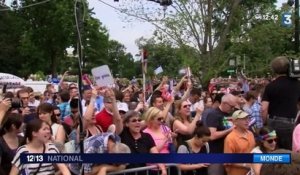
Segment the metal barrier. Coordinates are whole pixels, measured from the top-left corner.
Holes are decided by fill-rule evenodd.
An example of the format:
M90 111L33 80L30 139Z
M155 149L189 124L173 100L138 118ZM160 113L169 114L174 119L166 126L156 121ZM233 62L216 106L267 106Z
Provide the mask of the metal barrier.
M127 169L121 171L113 172L108 173L108 175L120 175L133 174L138 175L139 172L143 172L144 170L146 172L145 175L149 175L151 169L152 170L157 169L157 166L153 165L152 166L148 166L135 168ZM173 167L175 168L177 172L176 173L177 175L181 175L181 171L180 170L177 166L177 164L165 164L167 170L167 174L170 175L174 175L172 174L171 173L170 168ZM159 175L159 173L156 174Z

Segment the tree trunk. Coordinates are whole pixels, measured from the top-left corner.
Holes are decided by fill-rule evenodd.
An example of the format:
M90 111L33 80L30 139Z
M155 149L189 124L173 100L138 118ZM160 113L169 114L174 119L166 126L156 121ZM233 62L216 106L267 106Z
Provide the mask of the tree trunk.
M241 0L233 0L233 1L230 12L226 25L224 27L222 34L221 34L219 42L217 48L215 50L214 59L215 57L217 62L218 60L224 51L226 42L227 41L227 37L230 31L230 29L236 15L236 13L239 7Z

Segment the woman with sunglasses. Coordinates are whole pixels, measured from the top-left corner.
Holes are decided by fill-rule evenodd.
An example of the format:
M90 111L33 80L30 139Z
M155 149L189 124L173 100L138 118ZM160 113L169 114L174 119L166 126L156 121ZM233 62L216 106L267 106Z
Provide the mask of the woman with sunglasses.
M61 112L59 107L55 105L54 107L53 105L53 112L56 117L57 123L60 124L62 123L61 118Z
M124 122L124 128L121 134L120 133L121 141L121 142L125 144L130 148L132 154L133 153L159 153L159 152L151 135L142 131L142 120L139 113L135 111L131 110L132 111L128 111L125 115ZM137 163L135 164L131 164L126 167L128 168L132 168L143 167L147 165L144 163ZM160 169L165 172L165 167L163 164L159 164ZM145 172L141 172L137 174L145 174Z
M261 128L257 137L257 147L254 148L251 153L269 153L275 151L275 150L277 146L277 136L275 130L272 130L267 127L262 127L264 128ZM247 175L259 175L261 170L262 164L252 164L252 167L250 171Z
M196 127L196 122L200 120L203 109L201 108L196 108L196 114L194 118L192 120L191 116L191 112L190 110L191 104L187 101L178 101L180 102L176 104L176 109L175 119L172 126L173 126L172 130L178 134L176 138L176 143L178 146L183 144L185 141L190 139L194 136L192 135Z
M150 107L146 112L144 118L145 116L145 122L147 126L144 130L143 132L148 133L151 135L158 149L159 153L170 153L169 148L168 149L169 144L172 140L172 133L170 129L170 128L165 125L164 117L162 115L162 111L159 109L155 107Z
M170 153L169 145L173 144L172 143L172 138L175 134L171 132L170 128L165 125L165 121L164 119L163 112L158 108L154 107L150 107L146 112L144 116L145 118L145 123L147 127L142 132L150 134L153 139L158 150L158 153ZM153 172L157 174L156 170Z
M190 139L186 141L181 145L179 147L177 152L180 153L194 153L199 154L197 153L204 154L209 153L209 147L208 143L211 134L209 129L205 126L203 125L202 121L197 121L195 130L194 130L193 134L193 138ZM208 174L207 169L207 168L209 164L205 163L200 163L196 164L179 164L178 166L181 171L182 171L182 175L192 175L197 174L206 175Z

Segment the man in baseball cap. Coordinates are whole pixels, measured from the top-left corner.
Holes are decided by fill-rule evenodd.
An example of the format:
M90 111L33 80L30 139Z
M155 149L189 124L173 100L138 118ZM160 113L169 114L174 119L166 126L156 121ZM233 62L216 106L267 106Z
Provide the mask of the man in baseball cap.
M255 141L254 136L252 132L248 130L249 120L249 114L241 110L236 110L232 115L232 121L235 127L234 128L227 136L225 139L224 146L224 153L250 153L253 148L255 147ZM246 175L248 171L249 172L250 168L250 164L238 163L234 163L236 164L228 164L224 167L226 167L227 174L234 175Z

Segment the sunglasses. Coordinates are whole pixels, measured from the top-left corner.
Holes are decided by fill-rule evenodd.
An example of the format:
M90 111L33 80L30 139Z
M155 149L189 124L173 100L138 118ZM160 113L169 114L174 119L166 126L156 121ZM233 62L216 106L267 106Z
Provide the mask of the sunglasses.
M129 121L133 123L140 122L143 120L141 119L132 119L134 120Z
M266 140L269 144L272 144L273 142L277 142L277 138L274 139Z
M160 117L156 119L157 121L162 122L164 121L164 118L162 117Z
M183 105L183 108L187 108L191 107L191 105Z
M57 113L59 114L54 114L57 116L61 116L61 113Z

